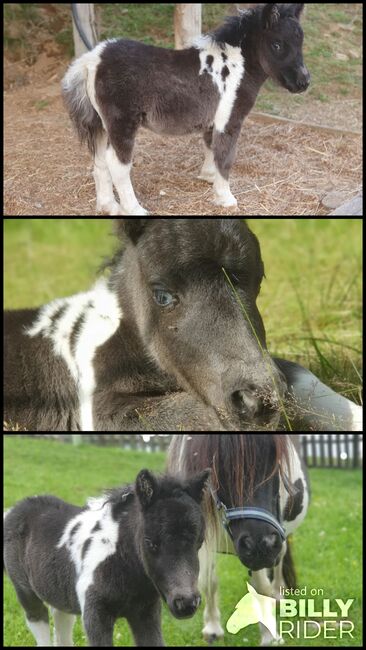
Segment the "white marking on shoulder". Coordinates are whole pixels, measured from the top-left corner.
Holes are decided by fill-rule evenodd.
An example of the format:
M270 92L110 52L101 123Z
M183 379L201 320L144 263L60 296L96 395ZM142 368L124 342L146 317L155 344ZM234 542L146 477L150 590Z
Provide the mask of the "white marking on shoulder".
M32 337L41 335L52 342L54 354L64 360L77 386L79 397L81 431L93 431L92 401L96 383L93 362L97 348L104 344L118 329L122 315L116 295L109 289L105 280L101 278L91 291L66 298L57 299L40 309L38 317L31 327L26 330L26 334Z
M68 522L58 543L57 548L66 547L75 566L76 574L76 591L82 613L85 605L85 597L87 589L93 584L95 569L108 557L116 552L118 539L119 525L112 517L111 510L111 504L106 502L107 496L88 500L88 508L74 517ZM83 546L89 540L89 546Z
M238 89L244 76L244 58L241 49L227 44L222 46L214 42L210 36L203 36L195 41L195 45L199 50L199 56L201 65L199 75L206 73L211 75L213 83L217 86L220 96L219 102L214 120L214 125L217 131L224 133L232 112Z

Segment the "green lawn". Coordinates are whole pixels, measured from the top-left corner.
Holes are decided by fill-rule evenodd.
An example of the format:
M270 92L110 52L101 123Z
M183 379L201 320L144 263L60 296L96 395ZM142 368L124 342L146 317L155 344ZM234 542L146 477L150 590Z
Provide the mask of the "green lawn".
M294 536L294 552L301 586L309 589L323 589L325 598L356 599L350 617L355 625L355 638L351 640L301 640L286 645L326 646L362 646L361 619L362 589L362 511L361 507L362 477L361 471L319 469L311 471L313 496L311 509L306 521ZM85 445L78 448L52 441L24 438L14 434L4 437L5 455L5 509L20 499L31 494L51 493L79 505L83 504L88 496L98 495L106 488L132 481L143 466L159 472L164 468L165 454L127 451L122 449ZM218 563L222 617L225 625L237 602L246 592L247 571L235 557L221 556ZM33 646L34 641L25 624L23 613L16 599L13 587L6 576L4 590L4 646ZM199 646L203 644L201 637L202 611L189 621L176 621L164 608L163 617L163 630L166 646ZM252 626L235 636L226 633L223 646L257 646L259 641L257 626ZM125 646L133 644L125 621L119 621L115 629L114 645ZM79 620L74 631L75 645L87 645Z

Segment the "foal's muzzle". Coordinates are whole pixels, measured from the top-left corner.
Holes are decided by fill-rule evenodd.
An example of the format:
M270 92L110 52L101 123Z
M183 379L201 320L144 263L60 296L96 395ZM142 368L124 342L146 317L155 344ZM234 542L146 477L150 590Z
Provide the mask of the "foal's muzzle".
M288 91L292 93L297 94L305 92L308 88L310 84L311 77L309 72L305 66L301 66L296 72L295 77L290 79L284 75L283 78L283 84Z
M193 616L197 610L201 602L201 597L198 592L189 596L179 595L173 598L172 600L168 599L168 603L170 610L175 617L179 619L188 618Z

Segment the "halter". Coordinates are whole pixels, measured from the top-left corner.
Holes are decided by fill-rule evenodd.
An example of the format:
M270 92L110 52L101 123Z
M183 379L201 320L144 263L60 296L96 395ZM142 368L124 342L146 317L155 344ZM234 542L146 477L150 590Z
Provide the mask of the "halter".
M222 515L222 522L225 529L233 541L233 535L230 528L230 522L235 520L246 519L258 520L271 525L279 534L283 541L286 539L286 533L283 527L280 509L280 497L278 494L277 503L277 519L272 513L265 509L257 507L245 507L229 508L217 497L213 494L212 494L218 510Z

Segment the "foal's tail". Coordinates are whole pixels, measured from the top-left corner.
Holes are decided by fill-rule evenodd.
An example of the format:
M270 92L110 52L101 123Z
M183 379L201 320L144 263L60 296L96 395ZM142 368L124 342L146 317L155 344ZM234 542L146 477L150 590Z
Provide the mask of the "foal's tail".
M287 541L287 548L285 556L283 560L282 570L285 584L286 587L296 589L297 587L297 578L291 550L292 538L290 537Z
M96 142L99 136L103 131L102 121L99 115L95 109L90 98L90 92L94 96L95 80L95 73L99 60L99 53L100 45L93 50L84 54L72 63L62 81L62 92L65 104L71 119L78 133L81 143L86 141L90 151L94 156L96 147Z

